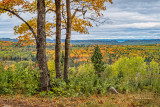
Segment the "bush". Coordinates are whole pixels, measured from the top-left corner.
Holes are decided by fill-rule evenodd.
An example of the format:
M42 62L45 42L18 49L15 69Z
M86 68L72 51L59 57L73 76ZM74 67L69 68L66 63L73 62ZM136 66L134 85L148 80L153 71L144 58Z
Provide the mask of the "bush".
M125 91L132 92L144 90L147 90L159 92L160 86L159 88L160 84L159 79L160 81L159 69L158 63L153 61L150 64L150 66L147 65L144 58L140 57L136 57L128 58L124 57L126 58L121 58L116 62L108 68L111 72L112 70L112 75L109 77L113 79L110 81L115 81L111 84L113 85L122 92L127 92Z
M131 78L132 79L136 77L136 75L145 75L147 72L147 66L145 62L144 63L144 58L140 57L136 57L128 58L124 57L126 58L121 58L116 62L112 65L112 68L115 74L115 76L117 76L119 78L123 77L129 79ZM127 78L128 77L130 78Z
M15 93L22 94L34 94L38 92L39 90L40 83L39 79L40 75L38 70L31 67L24 68L23 66L20 66L20 64L16 64L15 66L15 70L12 69L14 68L9 67L9 68L5 70L3 68L0 73L1 73L0 84L0 93L3 94L17 94Z
M50 73L51 85L51 89L52 90L47 93L46 92L40 92L40 74L39 70L32 65L31 63L27 64L26 62L17 63L16 64L6 68L3 63L0 63L0 93L3 94L25 94L29 95L33 94L40 93L40 96L44 97L45 96L75 96L84 95L86 96L94 94L103 94L107 93L110 86L114 86L118 91L122 93L129 92L137 92L145 90L156 92L160 93L160 82L159 65L155 61L151 61L149 65L147 64L146 63L144 58L139 57L125 58L127 57L123 58L120 58L118 61L111 65L105 65L105 69L104 72L102 72L100 77L95 73L94 64L85 64L81 65L78 67L71 67L69 71L70 75L69 77L69 81L68 85L65 83L63 79L56 79L55 75L54 62L55 61L49 61L48 64Z
M73 75L70 79L70 86L69 88L75 91L73 92L78 94L76 95L82 95L82 94L86 95L97 94L102 94L107 92L107 85L106 80L105 80L101 77L97 77L99 76L95 74L96 70L95 72L94 67L92 64L83 64L78 67L77 71L72 72L71 76L72 75Z

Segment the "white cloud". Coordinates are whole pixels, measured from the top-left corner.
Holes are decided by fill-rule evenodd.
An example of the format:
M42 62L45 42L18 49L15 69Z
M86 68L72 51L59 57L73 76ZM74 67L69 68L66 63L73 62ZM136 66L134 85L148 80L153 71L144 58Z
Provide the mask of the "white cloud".
M103 25L99 27L102 28L108 28L112 29L123 28L138 28L142 29L147 28L155 28L155 27L159 28L160 27L160 23L155 23L157 22L153 23L155 22L147 22L145 23L135 23L127 24L123 24L115 25L117 24L109 25Z
M109 17L112 22L115 23L120 24L118 23L122 23L126 24L124 23L137 22L151 22L160 21L159 19L160 15L160 13L159 15L157 11L157 13L152 13L148 12L147 14L142 13L142 11L137 11L139 10L135 11L136 10L132 11L128 11L126 8L126 10L119 8L115 7L111 7L113 8L110 8L106 11L103 12L104 16L105 17ZM145 10L147 11L150 9ZM160 8L159 9L160 11Z
M15 32L11 31L0 31L0 34L9 34L7 33L13 34Z
M151 39L155 38L156 39L160 39L160 18L159 20L160 14L159 15L160 7L160 0L113 0L114 4L112 5L111 6L108 2L107 5L107 11L104 12L104 17L108 17L112 22L111 24L107 23L99 27L96 27L89 29L90 33L89 35L83 35L73 32L72 33L72 39L80 39L78 40L87 39L136 39ZM17 35L14 35L13 27L22 23L23 22L16 17L10 18L7 14L3 14L1 15L0 16L0 37L17 37ZM19 14L26 20L28 20L33 17L36 17L36 15L26 14L21 13L23 14ZM55 15L47 15L47 16L46 20L53 21L53 16ZM65 37L64 32L62 32L62 38L64 39ZM32 0L27 0L30 1L34 1ZM55 35L52 37L55 38Z

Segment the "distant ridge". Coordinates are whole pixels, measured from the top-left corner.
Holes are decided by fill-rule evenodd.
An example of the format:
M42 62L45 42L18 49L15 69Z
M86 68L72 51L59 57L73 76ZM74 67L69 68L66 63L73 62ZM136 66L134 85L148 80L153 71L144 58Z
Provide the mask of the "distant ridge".
M95 44L110 45L143 45L156 44L160 44L160 39L129 39L131 40L127 39L96 39L92 40L71 40L71 44L78 45L91 45ZM18 42L18 41L17 39L5 38L0 38L0 41L7 41L14 42ZM55 43L55 38L54 40L48 39L47 38L47 43ZM66 41L63 39L60 41L63 43Z
M7 41L14 42L18 42L18 39L5 38L0 38L1 41Z

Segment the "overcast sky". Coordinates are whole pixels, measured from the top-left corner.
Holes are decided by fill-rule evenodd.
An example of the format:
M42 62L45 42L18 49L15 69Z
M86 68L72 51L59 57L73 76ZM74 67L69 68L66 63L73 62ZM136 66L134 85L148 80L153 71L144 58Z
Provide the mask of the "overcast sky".
M107 11L104 12L104 17L109 18L108 22L111 22L109 23L105 23L102 25L98 27L94 27L89 29L90 34L88 35L81 35L77 33L73 32L72 33L72 39L160 39L160 0L113 0L114 3L112 5L108 4L107 5ZM5 14L1 15L0 16L0 38L8 37L12 38L16 38L17 36L18 35L14 35L14 33L13 29L15 25L18 25L22 23L19 19L15 17L11 18ZM32 16L28 15L21 14L21 16L25 18L26 19L28 19ZM66 36L62 35L63 39ZM55 38L55 36L52 37Z

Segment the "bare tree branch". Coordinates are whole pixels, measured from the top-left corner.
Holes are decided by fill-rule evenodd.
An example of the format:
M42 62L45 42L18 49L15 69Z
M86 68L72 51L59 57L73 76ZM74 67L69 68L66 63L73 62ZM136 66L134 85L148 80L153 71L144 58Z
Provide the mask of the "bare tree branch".
M31 8L31 9L21 10L15 11L18 12L27 12L32 10L33 9L36 10L36 8Z
M52 9L48 9L47 11L46 9L46 13L50 11L55 12L56 12L56 11Z
M36 34L33 29L29 24L28 22L23 19L23 18L13 11L12 11L8 9L0 8L0 10L8 11L9 12L16 16L21 20L27 25L34 36L37 41L37 39Z

